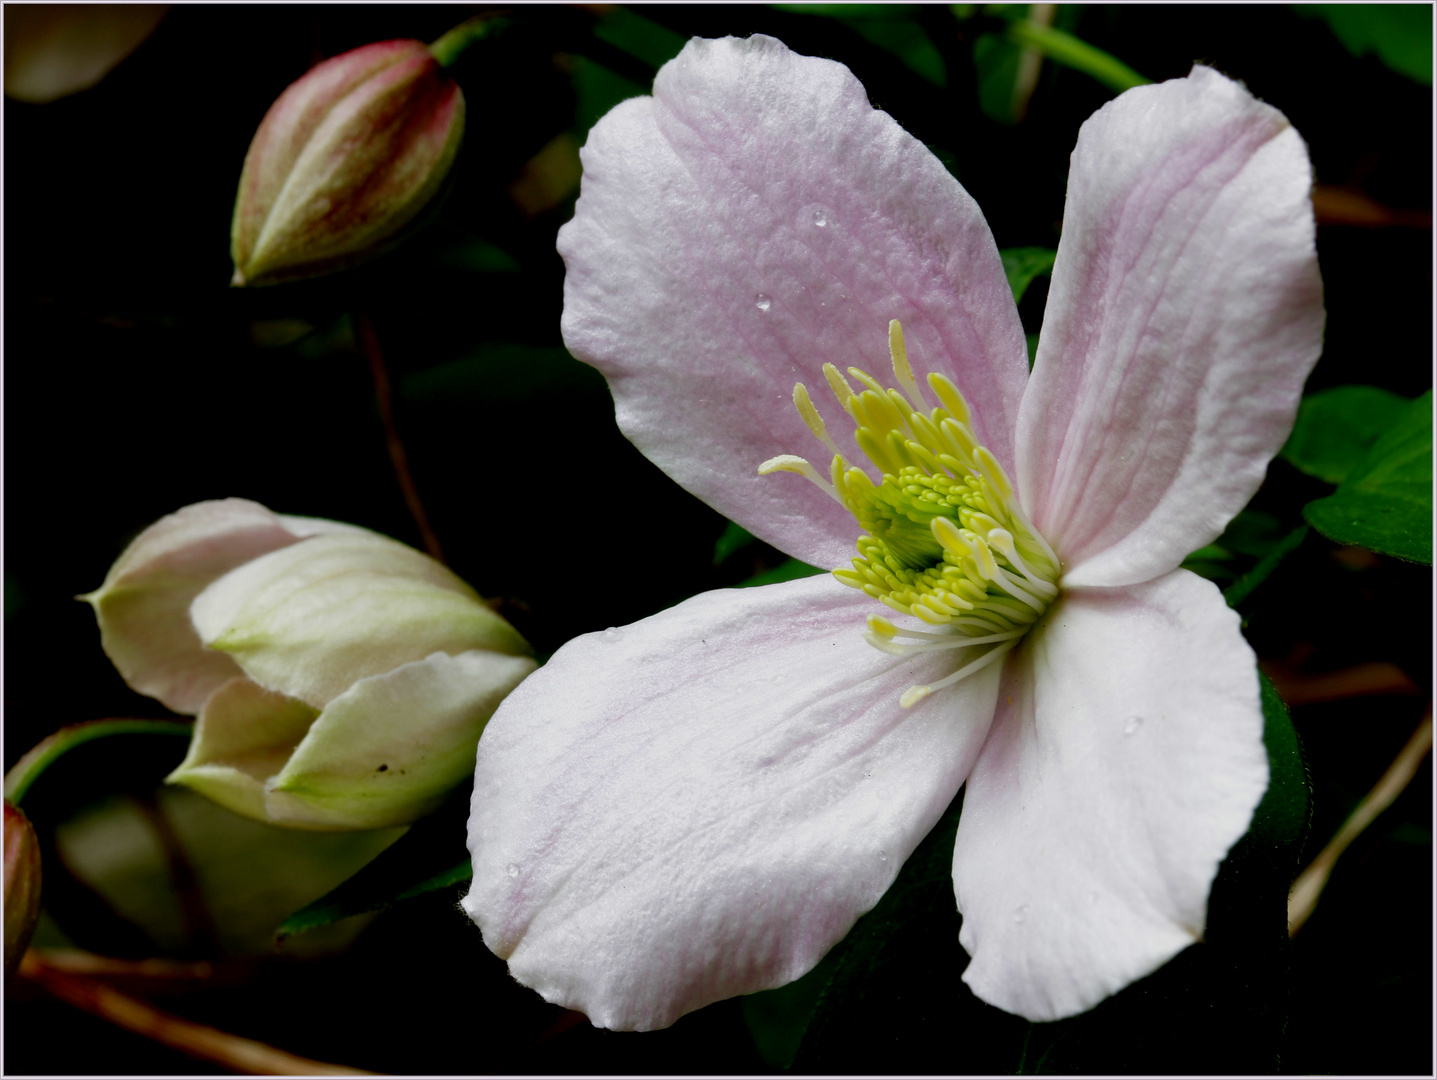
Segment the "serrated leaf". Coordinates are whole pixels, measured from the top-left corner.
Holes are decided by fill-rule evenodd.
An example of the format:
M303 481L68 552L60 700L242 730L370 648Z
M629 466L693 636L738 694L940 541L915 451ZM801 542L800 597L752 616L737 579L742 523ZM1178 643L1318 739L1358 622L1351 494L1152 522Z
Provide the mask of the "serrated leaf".
M1334 495L1309 503L1302 512L1310 524L1337 543L1364 547L1379 553L1430 565L1432 554L1432 394L1430 390L1407 408L1406 412L1350 472Z
M1410 400L1378 387L1357 385L1334 388L1306 396L1301 403L1291 436L1279 455L1304 473L1333 484L1341 483L1385 432L1391 430L1411 404Z

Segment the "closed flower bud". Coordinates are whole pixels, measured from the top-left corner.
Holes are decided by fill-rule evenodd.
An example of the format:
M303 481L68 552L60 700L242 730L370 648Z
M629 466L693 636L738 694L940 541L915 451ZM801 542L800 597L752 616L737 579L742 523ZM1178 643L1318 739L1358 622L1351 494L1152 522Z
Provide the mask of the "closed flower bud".
M4 951L5 977L7 982L18 967L27 948L38 917L41 891L41 865L38 841L32 825L24 812L7 801L4 805Z
M454 162L463 135L465 107L462 93L422 41L398 40L367 45L332 58L314 67L281 94L263 119L246 154L232 224L233 285L257 285L322 274L357 263L399 242L438 192Z
M525 640L447 568L404 544L350 525L274 514L256 503L232 499L189 505L149 527L122 553L99 590L83 598L95 608L105 650L130 686L198 719L187 757L169 777L250 818L301 828L358 829L405 825L433 809L472 771L477 738L501 699L535 667Z

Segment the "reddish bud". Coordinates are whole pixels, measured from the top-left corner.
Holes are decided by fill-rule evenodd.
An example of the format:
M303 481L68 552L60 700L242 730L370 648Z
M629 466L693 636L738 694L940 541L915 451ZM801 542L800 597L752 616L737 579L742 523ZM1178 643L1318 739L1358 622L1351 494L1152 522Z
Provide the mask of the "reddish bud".
M6 801L4 805L4 951L5 977L7 982L18 967L27 948L38 917L40 904L41 868L38 839L31 824L23 811Z
M397 39L361 47L318 64L282 93L262 120L245 158L232 225L233 285L257 285L327 273L359 262L400 242L440 189L454 162L463 133L465 108L462 93L423 42Z

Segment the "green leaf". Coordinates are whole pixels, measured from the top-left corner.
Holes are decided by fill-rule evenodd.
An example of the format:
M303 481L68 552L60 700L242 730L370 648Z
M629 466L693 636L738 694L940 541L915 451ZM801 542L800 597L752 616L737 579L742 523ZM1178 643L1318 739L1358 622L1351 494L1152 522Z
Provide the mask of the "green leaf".
M791 558L773 568L754 575L734 586L740 588L767 585L822 574L827 571Z
M814 969L797 980L784 986L747 995L741 1001L742 1014L754 1040L756 1048L766 1064L775 1069L789 1069L794 1062L815 1011L838 966L843 950L837 946L827 954Z
M1248 839L1272 849L1274 862L1287 874L1285 884L1290 884L1297 874L1297 863L1311 818L1311 786L1298 737L1288 710L1271 681L1259 672L1261 701L1264 717L1264 742L1269 760L1270 777L1268 790L1254 813Z
M497 406L523 403L557 393L596 391L605 384L594 368L573 358L564 348L500 342L487 342L478 345L464 358L403 376L399 382L400 392L407 403L420 406L439 405L456 406L470 404L479 418L483 410Z
M395 893L376 882L360 885L355 882L364 872L349 879L334 890L289 916L275 932L278 940L356 915L385 909L393 904L467 881L473 876L470 860L466 857L463 861L438 872ZM368 870L384 858L382 854L364 869Z
M454 797L431 816L421 821L357 872L323 896L288 916L275 932L276 941L356 915L382 910L402 901L452 887L473 877L469 858L462 855L468 808L468 798Z
M1016 303L1021 301L1028 287L1035 278L1050 275L1056 256L1056 250L1039 247L1008 248L1000 252L1003 267Z
M731 556L754 542L756 538L744 528L736 523L731 521L726 523L725 529L716 542L713 557L713 564L717 566L722 564Z
M979 105L986 116L999 123L1012 125L1015 121L1015 89L1023 52L1020 46L998 34L981 34L973 41L973 60L977 77Z
M1343 386L1306 396L1300 405L1292 433L1279 455L1304 473L1333 484L1341 483L1383 434L1391 429L1411 404L1409 399L1373 386Z
M915 5L883 4L773 4L774 8L788 13L829 17L841 23L873 44L893 55L912 71L937 87L946 86L947 72L942 56L930 37L914 17Z
M583 139L594 124L622 101L647 94L650 89L614 72L607 67L586 57L574 56L572 62L571 80L575 95L575 129Z
M628 7L613 5L604 7L602 16L593 29L595 36L656 69L678 54L686 43L685 37L644 17Z
M1323 534L1340 544L1362 546L1375 552L1429 565L1432 557L1432 391L1428 392L1410 405L1405 413L1350 472L1334 494L1304 506L1304 517Z
M1302 4L1295 7L1301 15L1323 19L1352 55L1361 57L1373 52L1389 68L1424 85L1432 86L1433 76L1432 32L1433 28L1432 6L1426 3L1408 4Z

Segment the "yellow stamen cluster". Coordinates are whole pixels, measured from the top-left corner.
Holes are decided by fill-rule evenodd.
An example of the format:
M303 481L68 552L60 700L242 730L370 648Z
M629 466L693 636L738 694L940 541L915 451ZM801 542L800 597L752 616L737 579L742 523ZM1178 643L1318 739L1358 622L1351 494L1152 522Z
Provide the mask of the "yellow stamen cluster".
M1060 563L1047 543L1026 520L1002 466L972 435L969 408L953 382L933 373L926 379L940 406L930 407L911 372L899 323L894 319L888 332L895 378L902 390L885 388L865 372L850 367L848 375L863 386L858 390L830 363L823 370L834 395L856 425L854 441L883 477L878 482L843 459L802 383L794 387L794 403L812 432L833 454L828 481L806 460L786 454L763 463L759 472L790 471L805 475L849 509L863 531L851 567L834 570L836 580L861 590L895 610L949 630L941 636L900 630L885 619L870 618L868 639L877 647L901 653L993 643L982 663L1011 648L1056 597ZM893 644L894 636L935 639L902 646Z

